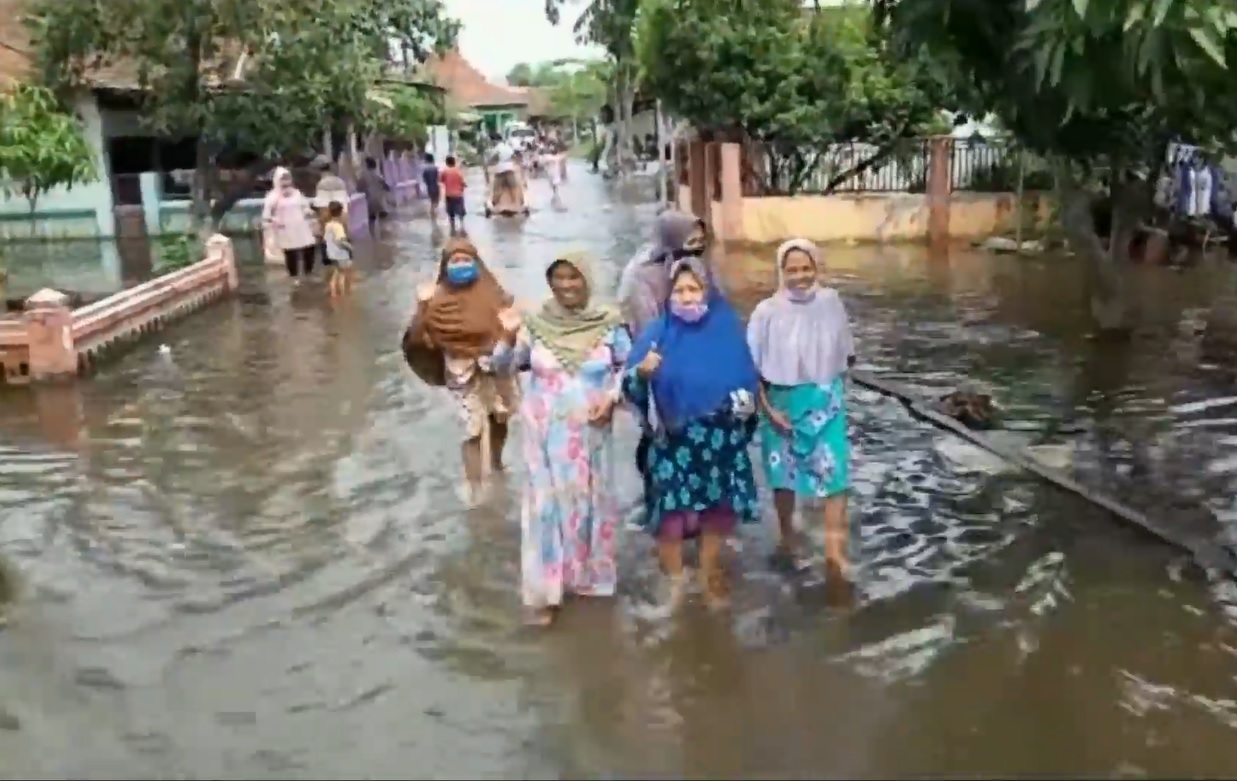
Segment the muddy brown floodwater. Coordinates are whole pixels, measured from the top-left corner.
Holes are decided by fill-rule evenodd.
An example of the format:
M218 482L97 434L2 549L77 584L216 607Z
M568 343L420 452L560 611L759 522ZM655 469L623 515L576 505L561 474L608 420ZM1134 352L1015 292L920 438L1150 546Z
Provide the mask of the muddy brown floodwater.
M1097 776L1237 776L1237 595L1227 582L1195 578L1172 550L1126 531L1084 503L994 465L875 394L853 390L854 522L860 534L861 592L853 611L828 609L814 580L789 581L767 566L773 520L739 538L735 610L719 618L693 604L671 621L651 609L657 579L648 542L629 531L623 546L621 595L611 603L574 604L554 631L531 633L518 623L518 460L491 507L468 514L457 499L457 435L451 407L411 378L396 347L416 286L434 267L434 240L424 220L403 220L361 264L363 278L354 298L332 307L315 286L291 295L280 274L249 262L240 298L193 316L117 360L76 390L0 394L0 552L22 575L22 595L0 643L0 774L7 778L808 777L1077 774ZM916 250L832 249L832 278L844 291L858 326L862 364L934 392L968 379L992 386L1013 431L1064 453L1080 477L1109 490L1148 485L1211 507L1221 528L1233 518L1237 462L1237 397L1223 371L1197 363L1177 323L1229 277L1223 267L1135 275L1146 331L1129 348L1086 342L1078 267L1067 258L1017 260L962 253L931 263ZM605 289L613 290L621 264L649 232L654 207L624 201L579 167L568 184L570 212L539 211L523 224L472 220L475 238L505 281L528 300L543 295L542 263L561 247L589 249L603 260ZM740 301L754 301L773 280L767 257L732 258L728 280ZM639 482L627 457L616 475L634 507ZM619 447L633 447L633 424L622 421Z

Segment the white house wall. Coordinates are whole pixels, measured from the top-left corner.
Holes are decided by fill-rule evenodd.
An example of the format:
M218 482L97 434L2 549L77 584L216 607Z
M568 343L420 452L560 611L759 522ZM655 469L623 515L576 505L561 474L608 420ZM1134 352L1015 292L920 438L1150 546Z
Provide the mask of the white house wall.
M94 182L69 188L56 188L42 195L37 201L34 219L30 219L29 202L19 195L0 196L0 239L110 238L115 236L115 222L106 151L104 146L103 123L98 105L93 95L84 94L75 101L75 108L83 123L87 141L95 154L98 177Z
M110 240L115 236L115 222L107 156L104 144L100 111L94 96L87 93L75 100L75 108L83 124L87 142L94 152L98 176L96 181L71 188L57 188L44 194L38 199L32 220L28 203L23 197L0 194L0 241L6 242L0 253L9 276L7 285L8 295L27 295L46 285L90 295L104 295L120 289L122 282L121 258L116 243Z

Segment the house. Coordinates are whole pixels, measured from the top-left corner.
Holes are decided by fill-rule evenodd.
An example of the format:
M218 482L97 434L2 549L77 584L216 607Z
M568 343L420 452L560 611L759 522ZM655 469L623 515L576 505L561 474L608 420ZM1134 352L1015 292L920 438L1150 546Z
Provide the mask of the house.
M17 239L138 239L143 245L148 237L169 230L184 230L187 224L188 178L185 174L196 166L196 139L159 137L142 124L140 111L141 85L136 69L120 65L93 69L87 76L87 85L72 98L72 108L80 119L88 144L96 153L97 181L68 188L57 188L41 196L32 216L25 198L0 196L0 238ZM0 0L0 84L24 81L33 75L33 50L22 16L24 0ZM220 63L215 77L221 84L241 76L244 55ZM137 257L150 258L145 248L126 246ZM166 203L170 206L165 215L159 208Z
M0 238L57 237L109 237L115 235L115 221L112 195L108 180L107 137L103 110L92 92L83 91L73 99L73 107L82 122L88 142L97 155L96 164L101 176L98 181L69 189L59 188L43 195L38 201L38 211L32 224L28 201L20 196L7 197L0 193ZM33 66L28 35L21 17L21 3L17 0L0 0L0 88L7 84L24 81L28 77Z
M511 121L528 119L534 96L527 88L521 89L494 84L481 74L456 48L444 54L432 56L425 62L425 68L436 84L446 91L449 102L481 117L484 128L489 132L496 132Z

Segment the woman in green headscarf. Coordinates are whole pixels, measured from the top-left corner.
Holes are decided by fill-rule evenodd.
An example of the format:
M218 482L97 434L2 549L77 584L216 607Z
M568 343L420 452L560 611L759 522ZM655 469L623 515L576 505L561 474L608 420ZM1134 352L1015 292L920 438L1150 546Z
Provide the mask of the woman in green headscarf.
M528 373L520 412L528 474L522 500L522 596L532 624L549 625L567 593L597 597L613 596L616 584L615 542L620 510L612 481L611 426L613 410L621 397L619 379L632 345L616 307L595 303L591 260L581 252L556 256L545 271L552 295L536 313L520 317L510 310L501 317L506 336L494 353L495 363L524 367Z

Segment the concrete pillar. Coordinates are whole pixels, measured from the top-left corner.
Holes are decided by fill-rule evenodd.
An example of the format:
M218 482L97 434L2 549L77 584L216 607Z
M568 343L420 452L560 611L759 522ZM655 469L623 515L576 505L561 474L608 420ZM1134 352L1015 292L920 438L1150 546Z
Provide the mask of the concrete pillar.
M223 265L227 276L227 292L236 292L239 287L239 280L238 269L235 257L233 244L229 238L221 234L215 234L206 242L206 258L215 259Z
M743 239L742 146L736 143L722 143L720 149L720 177L721 195L719 224L715 227L716 235L724 241L739 241Z
M690 189L690 212L707 221L710 201L710 195L707 184L707 146L705 142L699 141L691 141L688 150L688 185Z
M953 138L946 136L938 136L929 140L929 149L927 165L926 190L929 211L928 218L928 242L933 245L940 245L948 243L950 236L950 205L952 186L952 166Z
M78 357L72 334L72 313L68 296L58 291L44 288L25 300L23 318L29 341L29 366L31 380L36 382L75 377L78 371Z
M163 234L163 230L161 214L162 191L158 172L144 172L139 175L139 183L145 226L147 235L153 237Z
M714 141L705 145L703 177L705 192L705 204L703 212L698 214L709 227L710 232L715 233L717 226L715 226L713 217L715 201L717 197L717 181L720 173L718 149L720 145Z
M72 449L79 445L84 421L84 408L80 388L77 383L36 384L31 390L34 400L39 427L43 436L58 446Z

